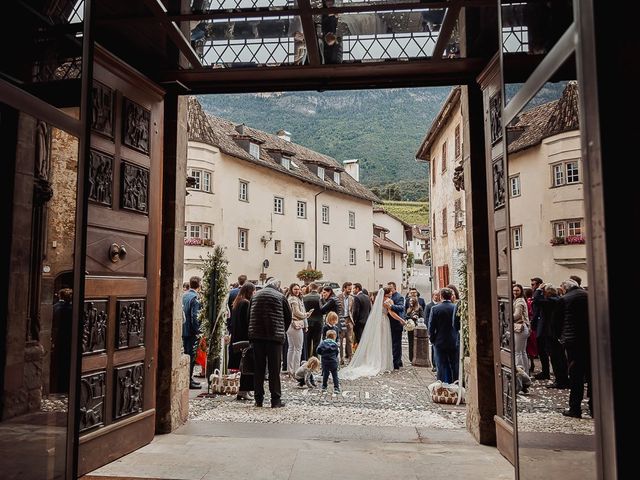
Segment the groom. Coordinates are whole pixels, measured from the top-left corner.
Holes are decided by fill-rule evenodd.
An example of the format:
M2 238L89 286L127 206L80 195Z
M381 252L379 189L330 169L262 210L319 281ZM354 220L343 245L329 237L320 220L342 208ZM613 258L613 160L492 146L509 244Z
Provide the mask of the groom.
M396 370L403 366L402 361L402 338L403 326L400 322L388 315L391 329L393 363L395 371ZM387 286L391 289L392 297L384 301L387 306L401 317L404 317L404 299L398 291L395 282L388 282Z

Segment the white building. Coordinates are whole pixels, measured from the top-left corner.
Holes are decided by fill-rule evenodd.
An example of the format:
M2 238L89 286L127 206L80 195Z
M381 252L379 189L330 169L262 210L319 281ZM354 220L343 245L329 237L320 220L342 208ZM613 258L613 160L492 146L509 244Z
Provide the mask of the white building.
M378 198L348 174L336 160L291 142L286 133L276 136L205 114L196 99L189 100L188 174L196 179L195 187L189 189L186 201L185 258L184 277L200 274L201 260L214 245L225 246L232 280L240 274L246 274L250 280L258 281L262 275L277 276L285 284L297 282L296 273L309 265L323 271L323 279L340 283L346 281L359 282L370 288L375 285L373 274L374 264L371 231L373 221L372 202ZM359 165L352 161L347 167L357 179ZM263 268L266 259L269 267Z
M414 254L414 260L420 260L425 265L430 265L431 260L430 253L430 240L429 225L420 225L414 224L412 227L412 232L411 239L407 241L407 251Z
M390 281L394 281L399 291L406 287L408 278L406 263L407 250L404 246L411 237L411 226L397 217L387 212L381 206L373 209L373 222L374 268L374 286L386 285Z
M583 174L578 113L578 99L577 84L571 81L564 90L560 99L537 106L520 114L515 124L508 128L509 147L508 182L511 233L512 279L526 286L532 277L539 277L556 285L573 274L581 277L583 285L587 285L586 258L586 247L584 243L584 209Z
M465 198L462 190L463 168L462 146L463 132L463 120L460 99L461 91L460 87L454 87L450 93L422 143L415 159L429 162L431 180L429 198L431 217L430 229L431 237L431 263L432 285L436 288L441 288L451 283L460 284L459 270L466 257Z

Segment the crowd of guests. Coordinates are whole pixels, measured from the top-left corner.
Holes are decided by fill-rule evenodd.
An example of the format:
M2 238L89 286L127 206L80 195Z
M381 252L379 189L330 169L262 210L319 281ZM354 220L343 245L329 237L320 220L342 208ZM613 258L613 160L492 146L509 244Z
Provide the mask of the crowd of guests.
M562 413L567 417L581 418L585 382L587 386L589 413L593 417L591 390L591 382L588 315L588 294L581 284L581 277L572 276L556 287L550 283L546 283L539 277L531 278L531 288L525 288L520 284L515 283L512 288L513 292L514 350L517 373L517 384L522 393L526 393L532 384L531 379L542 381L554 379L546 388L570 389L569 408ZM540 371L536 373L536 365L533 359L538 359Z

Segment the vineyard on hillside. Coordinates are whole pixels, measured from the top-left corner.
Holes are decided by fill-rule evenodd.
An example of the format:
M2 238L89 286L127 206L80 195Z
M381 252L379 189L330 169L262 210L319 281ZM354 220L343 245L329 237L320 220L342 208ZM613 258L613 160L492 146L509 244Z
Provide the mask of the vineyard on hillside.
M428 202L414 202L392 201L384 201L382 204L383 208L389 213L412 225L415 224L424 225L428 224L429 214Z

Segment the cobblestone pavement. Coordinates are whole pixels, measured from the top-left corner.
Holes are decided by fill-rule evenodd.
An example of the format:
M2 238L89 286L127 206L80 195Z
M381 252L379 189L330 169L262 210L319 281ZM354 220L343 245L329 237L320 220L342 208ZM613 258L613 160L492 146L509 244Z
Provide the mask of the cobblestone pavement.
M341 381L341 394L334 394L330 379L328 393L320 392L321 380L317 377L317 389L297 388L297 383L282 376L283 401L288 405L284 409L256 408L252 402L236 401L235 396L213 395L196 392L190 401L190 421L200 420L226 422L327 424L356 425L431 427L445 429L464 428L466 416L465 406L433 404L428 394L427 385L436 380L430 368L410 366L405 347L404 365L409 365L398 371L387 373L371 378L363 378L352 381ZM269 404L268 391L264 405Z

